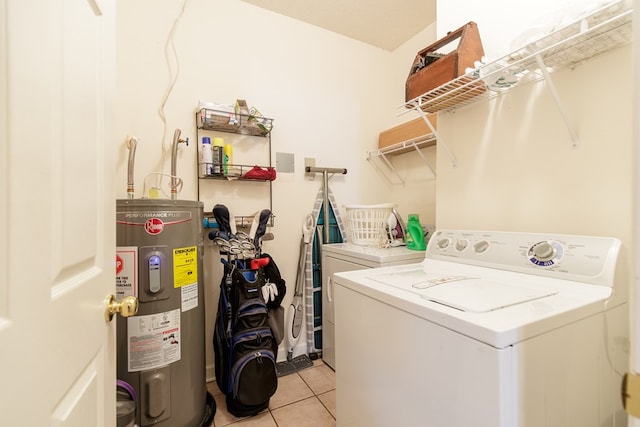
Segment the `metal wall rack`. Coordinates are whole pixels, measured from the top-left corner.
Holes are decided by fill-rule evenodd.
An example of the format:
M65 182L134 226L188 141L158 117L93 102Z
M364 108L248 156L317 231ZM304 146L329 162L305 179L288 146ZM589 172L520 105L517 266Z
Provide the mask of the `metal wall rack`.
M456 158L449 148L439 136L426 117L426 113L449 112L503 95L511 89L528 83L545 80L568 130L571 140L572 147L579 147L579 138L556 90L550 74L563 68L571 68L591 58L629 44L632 39L632 8L627 1L621 0L605 6L495 61L486 64L475 70L457 78L411 100L400 106L400 115L410 111L416 111L430 127L439 145L443 147L453 166L456 166Z
M269 200L269 208L272 212L269 224L272 228L274 224L272 181L265 179L249 179L241 177L247 172L252 169L255 165L234 164L230 165L236 172L237 176L210 175L200 176L200 151L201 131L213 131L265 138L268 145L268 164L261 168L272 167L271 154L271 133L273 126L273 118L257 117L239 113L233 114L228 112L207 108L202 108L195 112L195 118L197 133L197 154L198 174L197 185L198 199L200 199L200 180L260 182L268 182ZM236 227L251 227L254 216L235 216ZM211 227L215 227L214 219L206 217L204 222L211 225Z

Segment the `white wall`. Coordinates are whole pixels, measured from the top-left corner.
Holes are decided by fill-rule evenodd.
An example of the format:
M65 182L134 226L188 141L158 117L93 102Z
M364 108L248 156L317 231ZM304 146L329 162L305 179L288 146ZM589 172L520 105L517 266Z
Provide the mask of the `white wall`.
M438 38L470 21L476 22L480 33L486 58L491 61L499 58L522 46L522 40L524 36L537 38L540 30L550 31L561 27L571 22L577 14L587 13L616 0L519 0L515 2L508 0L492 0L488 2L472 2L468 0L450 0L437 2L437 34Z
M264 250L273 255L290 289L283 304L288 305L293 293L301 228L305 215L311 212L316 195L321 185L321 177L304 178L304 157L316 158L316 166L348 168L348 174L331 177L330 186L339 204L395 202L402 214L417 213L429 223L435 219L435 181L426 169L404 155L392 161L409 163L402 169L408 184L392 185L365 160L365 151L376 148L379 131L414 117L396 118L397 106L404 102L404 81L416 51L432 41L435 29L429 29L411 46L391 53L235 0L187 0L183 14L177 23L173 40L177 62L169 44L169 67L165 58L167 40L184 2L164 0L118 1L118 52L117 135L120 140L117 167L117 198L126 198L127 137L133 135L139 139L135 169L135 197L142 197L144 177L154 171L170 172L170 144L175 129L180 128L191 144L179 148L177 173L185 181L180 199L197 199L195 111L199 100L232 103L239 98L260 109L263 114L274 119L272 160L275 165L275 152L295 154L295 174L279 173L273 184L274 240L263 243ZM219 181L200 182L206 212L216 203L225 203L236 215L246 215L269 206L262 183L241 183L223 187ZM210 336L221 271L217 253L206 240L205 286L212 306L207 308L207 336ZM250 137L233 140L235 161L243 163L243 151L252 143ZM166 127L159 114L163 100L168 95L164 109ZM175 87L168 93L172 77L176 75ZM161 185L167 191L168 178ZM435 165L435 149L430 154Z
M318 166L347 167L349 174L332 178L331 185L340 204L394 201L385 179L365 162L365 151L376 147L378 134L381 130L413 117L396 118L397 107L403 100L405 78L416 49L412 49L402 60L402 74L393 68L397 55L237 1L188 0L183 17L177 26L174 42L178 57L179 75L164 109L167 122L165 130L158 112L171 80L165 57L165 44L182 2L152 1L120 2L118 36L118 133L122 140L118 165L119 195L124 197L127 153L125 141L129 134L140 138L136 162L136 196L141 196L143 176L153 171L163 170L169 172L169 154L171 137L175 128L182 128L182 136L190 136L191 147L181 146L178 163L178 174L186 181L181 198L190 199L197 198L195 176L195 128L193 115L199 99L230 103L241 97L257 107L266 115L275 118L273 137L273 152L295 153L296 174L279 174L274 186L274 212L287 224L302 220L303 214L291 208L289 201L295 197L297 206L310 206L320 183L319 178L312 183L302 177L304 157L315 157ZM413 201L412 210L423 212L425 207ZM172 71L178 66L171 57Z

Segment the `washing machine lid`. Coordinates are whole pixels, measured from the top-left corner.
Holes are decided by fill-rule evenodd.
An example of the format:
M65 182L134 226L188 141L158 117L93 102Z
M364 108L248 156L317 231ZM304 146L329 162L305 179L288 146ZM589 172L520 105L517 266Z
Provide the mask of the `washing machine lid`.
M446 283L427 289L420 297L467 312L475 312L479 313L493 311L554 295L558 292L524 287L520 285L511 285L477 279L469 279Z
M536 288L512 282L504 283L499 281L482 279L478 277L461 275L443 275L431 274L421 269L414 269L377 274L373 274L368 277L373 280L417 294L424 299L466 312L482 313L497 310L542 298L555 295L555 290Z

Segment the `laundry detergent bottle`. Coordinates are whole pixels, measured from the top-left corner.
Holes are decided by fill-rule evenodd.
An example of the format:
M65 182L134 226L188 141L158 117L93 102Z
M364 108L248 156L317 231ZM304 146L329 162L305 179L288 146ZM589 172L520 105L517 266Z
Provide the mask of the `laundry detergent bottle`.
M421 251L426 249L426 244L422 227L420 223L418 214L409 214L406 229L407 227L406 238L406 247L411 250L417 250Z

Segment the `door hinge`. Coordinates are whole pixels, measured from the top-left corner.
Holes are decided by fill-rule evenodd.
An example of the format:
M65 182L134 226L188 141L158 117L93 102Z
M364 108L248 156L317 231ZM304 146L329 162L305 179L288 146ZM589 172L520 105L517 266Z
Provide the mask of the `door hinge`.
M623 406L627 414L628 414L636 418L640 418L640 374L632 373L626 373L623 378L622 387L622 396Z

